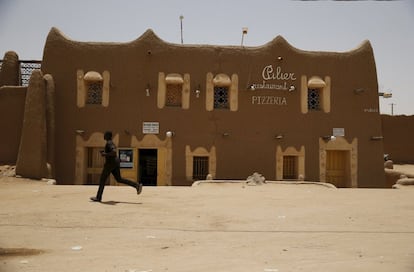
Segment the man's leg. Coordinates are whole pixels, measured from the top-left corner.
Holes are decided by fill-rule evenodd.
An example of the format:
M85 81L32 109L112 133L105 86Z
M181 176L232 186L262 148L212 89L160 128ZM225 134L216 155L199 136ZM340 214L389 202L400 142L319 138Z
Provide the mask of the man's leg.
M142 190L142 184L138 182L136 182L136 183L127 179L123 179L120 174L120 169L121 168L117 167L116 168L112 170L112 173L115 178L117 182L125 184L130 186L136 188L137 192L137 194L140 194Z
M101 201L105 185L108 178L110 174L112 169L110 167L106 166L104 166L104 167L101 174L100 178L100 182L99 187L96 198L98 200L96 201Z

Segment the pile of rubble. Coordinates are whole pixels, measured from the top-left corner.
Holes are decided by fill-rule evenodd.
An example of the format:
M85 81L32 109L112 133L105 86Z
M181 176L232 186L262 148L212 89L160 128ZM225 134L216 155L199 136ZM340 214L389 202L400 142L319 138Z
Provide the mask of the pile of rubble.
M3 176L10 177L14 177L16 176L16 172L15 171L16 166L12 165L3 165L1 166L0 167L0 177Z
M266 183L265 177L262 175L256 172L252 174L254 175L249 176L246 180L247 181L247 185L254 185L252 186L258 185L262 185Z

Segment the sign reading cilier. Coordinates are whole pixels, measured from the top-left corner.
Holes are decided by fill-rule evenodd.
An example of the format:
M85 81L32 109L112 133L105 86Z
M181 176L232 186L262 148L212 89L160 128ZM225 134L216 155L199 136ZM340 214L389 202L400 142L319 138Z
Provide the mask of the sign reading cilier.
M294 90L294 86L292 85L289 86L288 81L292 82L296 81L296 77L295 73L282 71L282 67L278 66L274 70L273 65L268 65L263 68L262 72L262 76L263 80L261 83L253 83L250 87L254 90L283 90L287 91ZM276 96L263 96L257 95L252 97L251 103L255 105L287 105L287 101L286 97ZM273 82L276 80L278 82Z

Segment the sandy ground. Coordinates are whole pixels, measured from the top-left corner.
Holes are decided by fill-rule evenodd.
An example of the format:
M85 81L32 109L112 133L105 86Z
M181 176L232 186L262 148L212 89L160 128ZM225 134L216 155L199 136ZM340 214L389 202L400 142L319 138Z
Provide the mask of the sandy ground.
M0 271L120 271L124 272L189 271L263 271L267 272L304 271L372 271L379 272L414 271L414 189L335 189L317 185L292 185L270 184L250 186L241 183L233 184L203 184L192 187L144 187L143 193L138 197L132 188L121 186L106 187L102 203L89 202L89 197L96 194L97 186L62 186L48 185L44 182L0 176Z

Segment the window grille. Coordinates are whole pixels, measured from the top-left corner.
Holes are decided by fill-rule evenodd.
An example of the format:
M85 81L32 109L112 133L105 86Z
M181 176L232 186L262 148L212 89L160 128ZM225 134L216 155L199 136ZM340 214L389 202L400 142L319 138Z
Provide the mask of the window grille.
M311 110L320 110L320 90L316 89L308 89L308 109Z
M86 104L90 104L95 105L93 104L101 105L102 103L102 82L89 82L88 84L87 97Z
M193 159L193 180L204 180L208 174L209 172L209 157L207 156L194 156Z
M29 83L29 80L33 70L37 69L41 69L41 61L34 60L32 61L20 61L20 71L21 77L20 82L21 86L27 87ZM3 60L0 60L0 71L1 69Z
M28 86L31 75L34 69L41 69L41 62L39 61L20 61L21 79L21 85L24 86Z
M182 85L180 84L169 84L167 85L166 96L166 106L172 106L181 107L182 105Z
M298 175L297 156L283 156L283 179L298 179Z
M217 109L228 109L229 107L229 92L228 87L214 87L214 108Z

